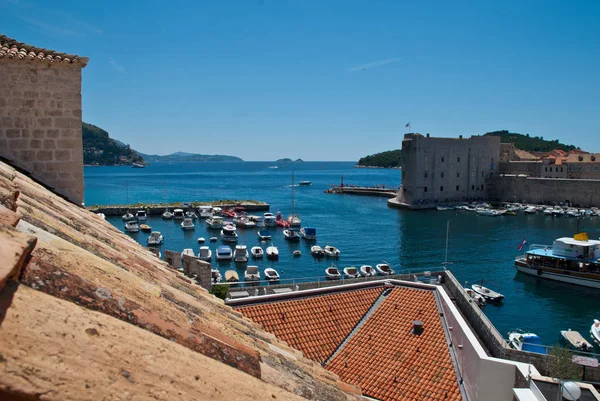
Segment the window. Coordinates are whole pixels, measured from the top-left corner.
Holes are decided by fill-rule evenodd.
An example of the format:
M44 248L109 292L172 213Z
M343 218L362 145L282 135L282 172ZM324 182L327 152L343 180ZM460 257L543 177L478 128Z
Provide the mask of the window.
M459 185L456 186L456 191L459 191Z
M547 172L548 171L548 167L545 167L545 171Z
M427 187L424 187L424 192L427 192Z
M424 178L428 178L428 174L426 171L424 174Z
M460 162L460 157L457 157L457 162Z
M441 160L442 164L444 161L444 157L442 157Z
M552 172L552 167L550 167L549 171Z
M461 177L460 176L460 174L458 171L457 173L457 178Z
M484 187L482 183L481 188L481 190L483 190L483 186Z
M473 184L472 186L472 190L475 190L475 186Z
M441 172L441 178L444 178L444 174L445 173Z
M440 192L443 192L443 188L445 187L441 186L440 188Z

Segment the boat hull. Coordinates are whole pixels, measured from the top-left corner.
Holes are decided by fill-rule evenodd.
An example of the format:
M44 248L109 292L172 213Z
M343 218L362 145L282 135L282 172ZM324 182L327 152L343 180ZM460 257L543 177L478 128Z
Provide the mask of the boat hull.
M520 272L530 275L545 279L557 281L571 284L600 289L600 280L575 275L576 272L570 272L571 274L558 273L563 271L562 270L546 268L539 268L531 267L524 263L519 263L518 260L515 264L516 269Z

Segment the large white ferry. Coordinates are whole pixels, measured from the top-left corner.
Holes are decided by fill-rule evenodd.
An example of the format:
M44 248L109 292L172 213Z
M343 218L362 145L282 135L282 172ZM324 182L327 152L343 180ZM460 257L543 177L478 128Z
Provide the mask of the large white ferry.
M600 241L588 239L587 233L581 233L574 236L574 238L566 237L556 239L552 246L532 245L525 255L518 256L515 261L515 266L518 271L543 278L558 281L594 288L600 288Z

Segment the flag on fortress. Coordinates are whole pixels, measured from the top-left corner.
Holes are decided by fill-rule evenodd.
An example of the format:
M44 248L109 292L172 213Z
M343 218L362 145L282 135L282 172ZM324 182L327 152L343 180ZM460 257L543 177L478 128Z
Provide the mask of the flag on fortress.
M410 122L409 122L404 126L406 127L410 127Z
M527 243L526 238L524 238L520 245L518 249L518 251L521 251L523 248Z

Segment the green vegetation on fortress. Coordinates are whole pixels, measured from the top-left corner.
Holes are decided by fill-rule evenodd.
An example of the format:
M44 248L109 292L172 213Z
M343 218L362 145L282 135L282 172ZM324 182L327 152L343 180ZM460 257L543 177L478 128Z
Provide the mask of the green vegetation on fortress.
M546 140L542 137L531 137L527 134L511 133L507 130L500 131L495 131L486 133L485 136L497 136L501 137L501 143L513 143L516 148L530 152L548 152L554 150L561 150L568 152L578 148L573 145L566 145L561 143L557 140Z
M360 166L371 167L394 168L401 167L402 163L402 158L401 149L387 151L367 156L360 159L357 164Z
M83 122L82 126L83 148L84 164L89 165L125 165L135 163L144 163L144 159L133 150L129 146L110 138L108 132L96 126Z

